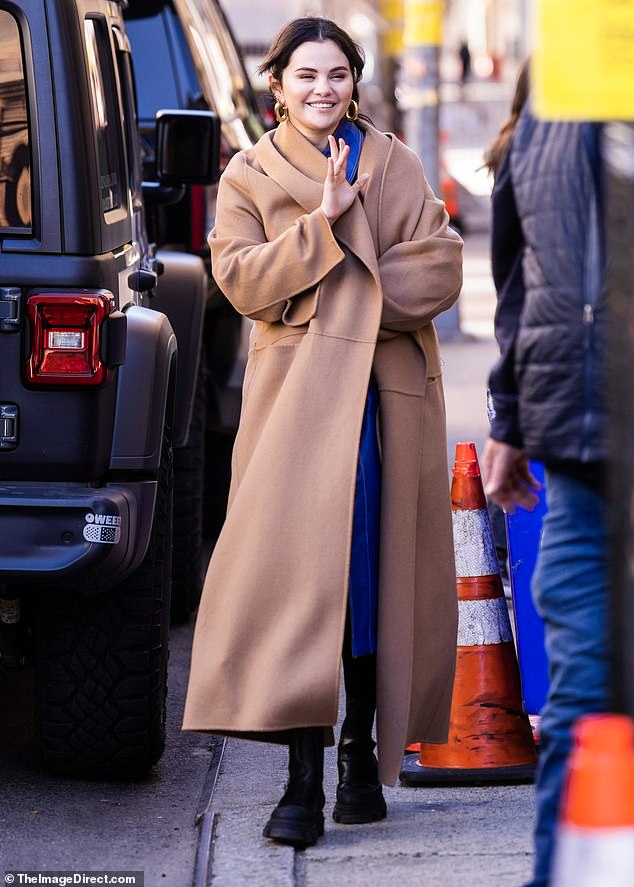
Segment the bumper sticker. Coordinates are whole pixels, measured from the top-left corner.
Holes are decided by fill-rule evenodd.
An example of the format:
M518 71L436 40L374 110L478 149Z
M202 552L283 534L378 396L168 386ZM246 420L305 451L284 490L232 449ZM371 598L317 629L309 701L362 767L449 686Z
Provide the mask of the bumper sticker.
M120 531L121 520L121 516L87 513L85 516L86 523L83 530L83 536L86 541L103 544L116 544L120 541L121 529Z

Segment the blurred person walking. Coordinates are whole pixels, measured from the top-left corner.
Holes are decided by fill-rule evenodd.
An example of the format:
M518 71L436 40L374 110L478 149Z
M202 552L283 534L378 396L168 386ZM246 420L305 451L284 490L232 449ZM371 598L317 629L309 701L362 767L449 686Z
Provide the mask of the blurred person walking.
M460 62L460 82L463 86L470 80L471 76L472 63L471 62L471 53L467 42L463 40L460 44L458 54Z
M534 602L544 622L550 684L540 723L540 752L536 784L535 868L531 887L549 885L564 768L572 745L571 728L582 713L607 711L610 702L605 497L607 405L605 401L606 315L600 148L601 125L590 123L537 122L527 106L528 68L520 75L512 114L486 158L496 175L493 193L492 270L498 296L495 330L501 354L488 379L492 404L491 434L483 451L482 466L486 494L506 510L535 507L539 485L530 471L529 458L544 462L548 506L533 585Z
M264 830L265 837L300 847L312 845L323 832L323 755L337 721L340 666L342 656L347 708L338 745L338 784L333 819L345 824L375 821L387 815L381 785L396 782L406 744L417 739L446 742L455 662L457 614L440 356L432 318L455 303L462 283L461 240L449 227L444 204L434 197L417 156L394 137L380 133L359 112L357 85L363 70L362 52L345 32L328 19L310 17L293 20L278 34L263 63L276 101L277 129L231 160L220 182L216 226L210 238L215 279L239 312L254 319L227 518L210 563L196 626L184 728L289 744L289 781ZM377 708L377 764L371 734Z

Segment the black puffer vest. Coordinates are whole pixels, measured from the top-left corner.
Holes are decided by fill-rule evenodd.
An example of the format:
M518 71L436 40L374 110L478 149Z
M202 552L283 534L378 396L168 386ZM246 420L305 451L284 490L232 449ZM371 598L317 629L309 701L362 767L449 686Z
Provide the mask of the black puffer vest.
M515 369L519 399L519 422L524 448L528 455L550 463L562 460L589 461L605 459L606 406L604 372L606 357L606 307L603 279L604 269L598 159L598 129L594 124L542 123L524 113L520 118L512 140L510 163L515 199L525 241L523 268L525 295L515 352Z

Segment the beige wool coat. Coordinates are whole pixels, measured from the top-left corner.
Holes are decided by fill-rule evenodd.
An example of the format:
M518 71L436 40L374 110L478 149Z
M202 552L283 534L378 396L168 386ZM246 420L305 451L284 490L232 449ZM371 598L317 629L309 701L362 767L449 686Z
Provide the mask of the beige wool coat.
M456 301L462 284L461 238L449 228L444 204L433 196L417 156L395 138L367 126L358 171L371 174L364 196L331 226L320 207L327 160L288 122L231 160L220 182L216 227L210 237L214 277L237 311L255 319L244 382L242 415L233 455L233 475L226 521L210 562L196 625L184 728L282 742L289 728L335 724L349 577L351 532L360 432L371 370L379 388L382 479L379 582L377 736L380 779L388 785L397 781L406 742L446 740L455 663L457 612L448 477L445 416L438 345L432 319ZM332 729L326 729L326 744L333 741Z

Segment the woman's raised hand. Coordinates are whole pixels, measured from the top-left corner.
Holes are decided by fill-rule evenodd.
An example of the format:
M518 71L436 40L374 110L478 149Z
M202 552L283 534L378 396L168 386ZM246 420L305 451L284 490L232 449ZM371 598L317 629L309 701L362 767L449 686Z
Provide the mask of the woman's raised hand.
M350 150L349 146L341 138L338 143L331 134L328 138L331 153L328 159L328 168L323 190L321 208L332 225L352 204L357 194L363 190L369 179L369 174L365 173L359 176L354 184L350 184L346 179L347 162Z

